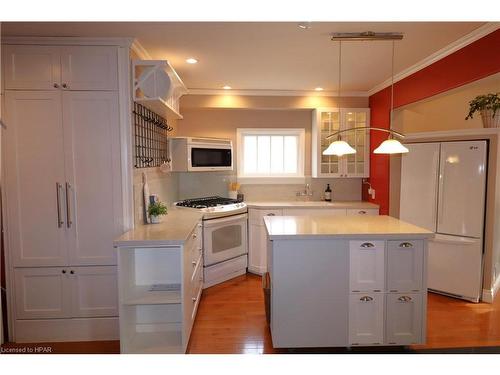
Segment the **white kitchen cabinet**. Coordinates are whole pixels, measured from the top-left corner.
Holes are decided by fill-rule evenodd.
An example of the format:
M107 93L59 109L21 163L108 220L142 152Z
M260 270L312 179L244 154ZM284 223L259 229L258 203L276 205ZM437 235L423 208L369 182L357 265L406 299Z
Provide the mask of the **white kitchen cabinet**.
M61 266L67 264L67 239L65 231L66 220L64 206L64 185L66 180L64 170L64 140L62 118L62 106L60 93L49 91L13 91L7 90L5 94L5 121L6 127L4 131L5 161L6 217L8 224L7 234L13 266Z
M114 92L62 92L63 111L65 178L65 188L66 200L65 204L66 228L68 233L69 265L116 265L116 256L111 242L121 233L121 220L122 210L121 195L120 147L119 142L120 136L118 112L118 95Z
M349 296L349 345L376 345L383 344L384 340L384 293L356 293Z
M66 46L61 48L61 84L63 89L74 90L117 90L118 86L118 77L117 48L105 46Z
M116 267L109 266L101 267L59 267L15 268L16 319L47 319L93 317L114 316L118 314Z
M357 292L374 291L379 292L384 290L385 285L385 241L380 241L364 240L362 241L349 241L350 267L350 292Z
M370 126L370 108L318 108L313 111L312 126L312 177L369 177L369 140L370 136L368 130L358 130L341 133L341 139L349 143L352 147L356 149L356 153L339 157L333 155L329 156L321 154L337 137L326 139L327 136L337 131L357 127L366 127Z
M36 45L7 45L3 55L5 82L5 89L10 90L89 90L94 91L109 90L113 91L118 89L118 48L111 46L58 46Z
M249 235L248 242L249 246L248 259L248 271L259 274L264 274L267 270L267 253L266 255L267 237L266 230L263 219L266 216L279 216L283 215L285 210L279 209L254 209L252 207L249 211Z
M5 45L2 49L4 86L5 90L59 90L61 82L60 57L60 50L58 46L24 45Z
M71 285L72 307L71 317L106 317L118 315L118 299L117 270L117 266L94 266L92 267L69 267L69 273Z
M410 240L408 241L388 241L387 246L387 265L388 269L387 276L388 290L391 292L403 292L418 291L422 289L423 269L423 240Z
M68 281L69 273L69 269L61 267L42 267L38 268L17 268L14 273L15 277L15 295L16 319L67 318L71 313L71 286Z
M283 216L346 216L346 209L330 208L322 208L318 209L310 208L287 208L283 209Z
M391 344L404 345L417 344L422 341L423 331L423 326L422 321L423 317L422 310L422 298L426 294L414 293L403 294L399 293L387 293L386 310L387 317L386 320L386 343Z

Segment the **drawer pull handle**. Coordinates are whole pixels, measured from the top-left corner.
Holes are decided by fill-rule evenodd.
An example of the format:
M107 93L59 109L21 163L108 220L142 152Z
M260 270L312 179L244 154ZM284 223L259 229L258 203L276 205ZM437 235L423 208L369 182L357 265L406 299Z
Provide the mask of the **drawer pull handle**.
M409 248L413 247L413 244L408 242L404 242L400 244L399 247L402 248Z
M265 216L275 216L275 214L273 213L269 213Z
M376 246L372 243L366 242L364 243L363 243L359 246L362 248L372 248Z
M197 298L196 297L192 297L192 301L195 302L197 301Z
M409 302L413 299L411 297L407 296L402 296L398 298L398 301L403 302Z
M373 301L373 298L369 296L364 296L360 298L360 301L364 302L368 302Z
M363 210L359 211L358 210L358 214L366 214L367 212Z
M192 265L195 266L196 266L197 262L196 261L192 261Z
M193 239L197 238L197 234L193 234L192 237Z

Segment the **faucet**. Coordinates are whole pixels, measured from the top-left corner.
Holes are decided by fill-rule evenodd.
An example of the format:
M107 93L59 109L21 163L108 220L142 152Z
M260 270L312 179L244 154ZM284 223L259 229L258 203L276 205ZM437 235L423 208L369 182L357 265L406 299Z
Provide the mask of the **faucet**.
M310 187L310 184L308 183L306 183L303 191L300 191L296 193L296 196L301 197L311 197L313 196L313 192Z

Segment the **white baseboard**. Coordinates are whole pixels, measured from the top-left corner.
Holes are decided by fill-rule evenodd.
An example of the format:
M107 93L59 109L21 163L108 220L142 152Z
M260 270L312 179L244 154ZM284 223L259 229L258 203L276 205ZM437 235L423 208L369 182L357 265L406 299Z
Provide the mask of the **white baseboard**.
M491 289L483 289L482 294L482 301L488 303L493 303L493 299L494 300L496 295L500 288L500 276L499 274L497 278L493 284Z
M248 268L248 272L254 274L256 274L262 276L266 271L263 267L259 267L251 266L249 264Z

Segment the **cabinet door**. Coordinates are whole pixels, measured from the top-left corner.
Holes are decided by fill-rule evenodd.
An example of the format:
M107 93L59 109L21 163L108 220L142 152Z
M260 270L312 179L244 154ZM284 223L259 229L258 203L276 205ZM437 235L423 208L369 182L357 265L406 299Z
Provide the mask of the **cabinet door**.
M113 266L103 266L101 267L70 267L70 272L72 303L72 317L109 317L118 315L117 269Z
M263 261L262 257L266 255L261 248L262 244L261 237L264 236L265 238L265 228L266 227L254 224L249 224L249 237L248 268L250 272L254 272L260 274L264 273L261 268Z
M7 91L5 95L5 127L2 131L5 137L3 144L5 151L6 208L8 225L7 234L11 257L14 266L57 266L67 264L64 206L64 183L65 179L64 162L63 129L61 115L61 92L37 91L26 92L20 91Z
M117 82L118 69L117 56L117 48L105 46L70 46L66 47L61 47L61 60L62 72L61 76L62 88L70 90L117 90L118 87Z
M380 293L372 293L364 294L350 294L349 311L349 345L364 345L383 344L384 322L384 294Z
M315 117L317 133L317 142L319 146L317 148L318 155L313 156L319 160L318 164L317 173L318 177L340 177L342 172L341 163L343 157L339 157L334 155L322 155L323 151L336 139L326 139L328 135L337 131L340 130L341 124L341 119L339 109L334 109L330 110L317 110L316 117Z
M422 333L422 295L414 293L406 294L391 294L387 294L386 313L386 343L390 344L403 345L416 344L421 343Z
M2 55L3 53L4 77L5 89L13 90L58 90L60 83L60 47L48 46L22 45L8 45L3 48Z
M411 240L407 241L399 240L397 241L388 241L388 249L387 274L388 290L392 292L397 291L401 292L418 291L422 289L423 269L423 240Z
M385 272L384 241L374 241L367 240L363 241L349 241L350 253L350 288L351 292L372 291L384 291Z
M68 269L59 267L41 267L39 268L18 268L14 270L15 280L15 295L16 319L68 318L71 314L71 291L68 276L69 272Z
M117 92L63 92L63 114L66 176L67 208L66 213L69 244L70 265L116 265L116 257L112 242L121 233L123 212L122 211L118 106Z
M369 177L369 130L353 130L343 134L343 139L356 149L356 153L343 156L344 165L343 166L344 170L342 176L345 177ZM342 129L348 129L358 127L368 127L370 123L369 119L370 111L371 110L363 108L359 109L354 108L350 109L341 109L341 124Z

